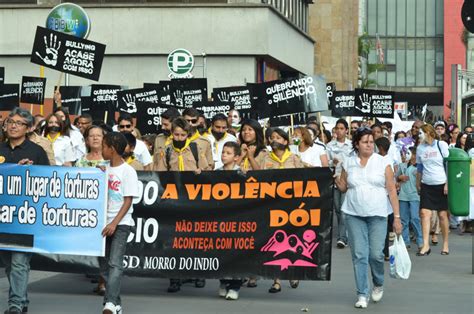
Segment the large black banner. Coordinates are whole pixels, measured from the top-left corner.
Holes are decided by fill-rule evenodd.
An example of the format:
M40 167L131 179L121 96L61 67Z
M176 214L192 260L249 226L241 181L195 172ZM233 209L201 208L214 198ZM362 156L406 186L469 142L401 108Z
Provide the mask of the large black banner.
M237 87L215 88L214 87L212 95L214 101L218 101L224 103L229 103L233 105L233 108L239 112L242 119L257 118L256 111L252 102L252 88L249 86L235 86Z
M9 111L13 109L18 106L19 106L19 84L2 84L4 85L0 85L0 110L7 111Z
M21 99L20 97L22 103L36 104L40 105L44 103L44 99L46 84L46 78L36 77L30 77L22 76L21 95Z
M365 113L365 116L387 118L393 118L394 112L394 101L393 103L394 94L393 92L380 90L356 89L355 92L355 107Z
M97 81L99 80L100 73L105 51L105 45L55 31L38 26L36 32L33 48L31 55L31 62L40 65L48 67L62 72Z
M214 278L259 276L270 279L330 280L331 256L332 186L332 174L328 168L307 168L301 169L250 171L246 174L235 171L202 172L199 176L191 172L139 172L141 196L134 200L134 215L136 230L131 234L124 262L126 274L133 276L176 278ZM84 272L97 270L97 258L51 255L34 255L31 266L35 269L70 272Z
M77 115L81 114L82 108L81 96L82 90L82 86L60 86L59 91L61 95L61 106L68 108L70 114ZM54 101L53 105L56 110L57 105Z
M201 103L208 100L207 91L207 79L203 78L191 79L172 79L170 83L170 104L178 108L188 108L192 107L196 103Z

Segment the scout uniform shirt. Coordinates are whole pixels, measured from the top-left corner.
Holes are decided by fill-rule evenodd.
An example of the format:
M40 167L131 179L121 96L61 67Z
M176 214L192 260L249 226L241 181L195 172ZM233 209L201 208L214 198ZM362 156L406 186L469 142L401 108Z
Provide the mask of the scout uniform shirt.
M254 158L257 164L261 166L266 157L270 154L269 153L266 149L262 149L256 157ZM241 160L240 167L243 171L253 170L252 166L250 162L247 157L246 157Z
M172 136L166 136L166 135L162 133L158 135L157 136L155 140L154 147L153 163L152 170L158 170L158 167L159 159L163 157L165 153L165 147L170 144L172 143Z
M166 146L162 155L161 153L158 162L157 171L193 171L197 169L205 170L209 166L205 157L200 153L198 148L198 160L196 161L195 157L192 151L190 146L191 140L188 138L185 145L182 149L178 149L174 147L172 143ZM169 166L167 160L166 153L169 148Z
M287 149L281 158L279 158L272 152L267 154L263 161L260 165L261 169L280 169L299 168L303 168L304 166L303 162L302 162L300 157L292 153Z
M207 139L200 135L200 134L197 130L190 138L191 141L196 143L198 147L199 155L199 159L203 159L207 162L207 166L204 168L200 168L203 170L214 170L214 162L212 152L211 144Z

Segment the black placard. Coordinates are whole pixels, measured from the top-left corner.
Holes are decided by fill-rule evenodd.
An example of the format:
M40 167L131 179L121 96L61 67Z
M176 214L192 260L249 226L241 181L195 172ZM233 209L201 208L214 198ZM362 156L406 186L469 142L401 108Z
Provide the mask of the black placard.
M333 99L332 116L336 117L351 116L365 116L360 111L355 108L355 91L335 91L333 94Z
M117 92L121 90L121 86L115 85L99 85L95 84L91 86L91 105L89 115L90 113L94 120L104 120L105 112L107 112L107 119L106 123L110 125L114 125L114 117L117 105Z
M328 101L328 110L332 110L333 103L334 99L334 92L336 91L336 87L335 83L327 83L326 88L327 95Z
M68 108L70 114L77 115L81 114L82 109L81 94L82 90L82 86L60 86L59 91L61 95L61 106ZM56 104L54 101L53 105L56 110Z
M249 86L235 86L237 87L214 88L212 95L214 101L218 101L222 103L229 103L233 105L233 108L239 112L242 119L253 118L257 118L257 117L252 100L253 102L252 88ZM255 113L253 116L252 112Z
M20 88L19 84L2 84L4 85L0 85L0 110L7 111L14 109L14 108L19 106L19 90Z
M192 107L196 103L201 103L207 100L207 79L203 78L196 79L175 79L171 80L170 85L170 97L171 95L170 104L178 108L188 108Z
M38 26L36 32L31 58L31 62L37 64L57 70L66 73L93 80L98 81L100 74L106 46L105 45L51 30Z
M394 101L393 103L394 94L393 92L380 90L360 89L355 89L355 108L363 113L361 116L365 116L387 118L393 118L394 114Z
M4 84L5 78L5 69L4 67L0 67L0 86Z
M36 104L40 105L44 103L44 99L46 84L46 78L34 77L30 77L22 76L21 92L21 96L20 101L23 103Z
M271 117L269 121L270 127L289 126L291 125L291 116L293 116L293 125L305 125L306 123L307 113L298 113L294 114L275 117Z
M151 134L156 133L160 130L161 122L161 114L170 108L172 108L172 106L141 101L137 101L137 116L139 117L136 121L136 128L140 130L141 134ZM177 110L182 110L181 108Z
M233 107L232 103L221 102L217 101L212 101L214 102L204 102L199 104L195 104L194 107L195 108L203 113L206 119L212 119L215 115L219 113L224 114L227 116L228 112L233 109Z
M146 102L150 103L159 104L160 102L159 97L160 97L158 89L142 88L139 89L134 89L119 91L117 93L117 110L120 112L125 112L129 113L134 117L138 116L137 109L139 102Z

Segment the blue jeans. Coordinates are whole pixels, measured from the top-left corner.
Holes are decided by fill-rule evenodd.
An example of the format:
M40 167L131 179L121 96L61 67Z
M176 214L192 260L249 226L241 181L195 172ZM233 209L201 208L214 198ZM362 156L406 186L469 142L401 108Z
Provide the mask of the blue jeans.
M369 297L368 272L369 264L371 269L373 286L383 286L384 282L384 256L383 251L387 227L387 218L378 216L362 217L349 215L345 214L349 243L351 250L356 286L358 296Z
M420 201L399 201L400 207L400 212L401 220L403 228L402 233L403 238L406 245L410 245L409 229L409 225L411 224L416 237L416 242L418 247L421 247L423 244L423 239L419 212L420 210Z
M121 282L123 271L123 261L127 243L127 239L131 231L131 227L126 225L118 225L114 234L106 239L106 248L105 257L99 258L99 262L101 274L106 282L106 292L104 298L104 304L110 302L116 305L121 305L120 291L121 287Z
M334 198L333 205L337 218L338 227L337 240L343 240L346 244L348 240L347 238L347 234L345 220L345 216L341 209L345 197L345 193L340 192L338 189L334 189L334 195L333 193Z
M1 251L0 255L5 266L5 271L10 285L8 301L8 307L11 308L13 307L21 310L28 305L29 301L28 300L27 289L29 277L30 266L30 262L32 255L31 253L8 251Z

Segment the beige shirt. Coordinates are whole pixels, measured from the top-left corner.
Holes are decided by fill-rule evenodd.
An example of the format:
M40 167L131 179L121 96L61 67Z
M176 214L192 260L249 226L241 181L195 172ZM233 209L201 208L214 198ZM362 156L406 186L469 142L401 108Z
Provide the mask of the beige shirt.
M166 146L162 153L158 158L156 171L179 171L179 160L178 158L179 154L173 148L171 143L170 145ZM184 171L193 171L197 169L206 170L209 166L205 155L198 149L198 153L199 157L197 163L189 145L182 153L184 161ZM166 150L170 147L169 170L166 158Z
M303 168L304 166L303 162L302 162L300 157L295 154L291 154L289 158L283 163L282 167L280 167L280 163L279 162L274 160L270 157L270 153L268 153L263 160L263 162L259 164L262 170L267 169L284 169L299 168Z
M28 136L29 140L34 143L42 147L43 149L46 153L50 163L50 165L56 165L56 161L55 158L52 144L49 140L44 137L40 136L33 132L33 133Z

